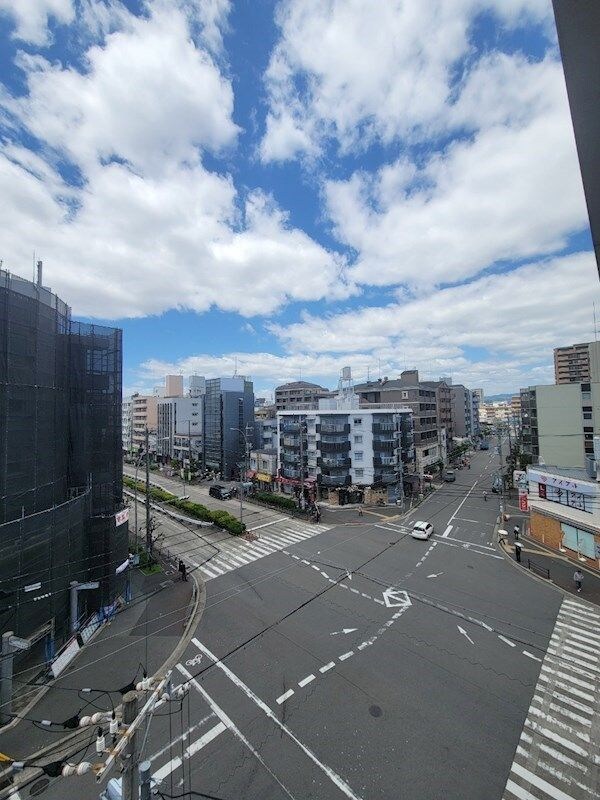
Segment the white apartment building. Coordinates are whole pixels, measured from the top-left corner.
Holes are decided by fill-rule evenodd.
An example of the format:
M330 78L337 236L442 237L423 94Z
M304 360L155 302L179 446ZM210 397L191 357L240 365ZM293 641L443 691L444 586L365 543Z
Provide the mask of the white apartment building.
M174 458L183 462L191 457L194 460L201 459L202 449L203 417L204 397L175 397L158 399L157 408L157 453L164 457Z
M131 411L132 419L132 445L134 452L144 448L145 444L145 432L147 427L150 434L155 434L157 426L157 398L153 396L135 394L131 396L132 407Z
M402 492L405 475L414 467L415 453L411 409L398 404L373 404L368 408L360 407L358 396L345 394L320 401L318 410L277 411L278 431L278 481L283 492L294 493L303 485L309 488L312 498L326 496L331 489L350 487L362 489L369 487L386 487L390 500Z

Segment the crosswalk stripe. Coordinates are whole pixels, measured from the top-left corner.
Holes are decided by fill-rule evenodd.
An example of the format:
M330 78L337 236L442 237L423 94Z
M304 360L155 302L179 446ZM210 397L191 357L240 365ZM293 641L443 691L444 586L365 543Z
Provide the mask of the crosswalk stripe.
M595 620L600 621L600 616L587 607L567 599L564 601L564 605L569 608L574 610L585 617L588 617Z
M207 574L210 578L216 577L221 574L224 574L219 570L214 569L216 570L214 572L210 569L204 565L202 565L198 568L204 573Z
M548 800L581 800L597 797L595 778L600 762L600 747L594 726L600 714L600 636L592 631L600 630L588 617L582 623L580 610L593 614L588 608L565 598L558 613L555 625L517 748L502 800Z

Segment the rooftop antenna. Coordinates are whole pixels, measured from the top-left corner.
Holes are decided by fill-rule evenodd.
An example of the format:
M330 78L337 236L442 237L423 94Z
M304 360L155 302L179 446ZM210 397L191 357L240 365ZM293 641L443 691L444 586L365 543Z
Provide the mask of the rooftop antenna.
M35 249L33 250L32 263L32 282L35 283L36 281L36 258Z
M371 382L370 381L370 366L368 366L367 369L367 383Z
M235 364L234 377L236 377L238 373L238 363L237 354L234 358L235 360Z
M379 379L381 379L381 359L379 356L378 361L378 365Z

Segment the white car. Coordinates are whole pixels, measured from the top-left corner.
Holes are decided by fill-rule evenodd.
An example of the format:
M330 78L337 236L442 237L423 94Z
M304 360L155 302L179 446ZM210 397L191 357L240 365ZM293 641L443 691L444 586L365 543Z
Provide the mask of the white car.
M411 536L416 539L427 540L434 532L434 528L432 524L428 522L422 521L418 521L414 523L413 528L411 532Z

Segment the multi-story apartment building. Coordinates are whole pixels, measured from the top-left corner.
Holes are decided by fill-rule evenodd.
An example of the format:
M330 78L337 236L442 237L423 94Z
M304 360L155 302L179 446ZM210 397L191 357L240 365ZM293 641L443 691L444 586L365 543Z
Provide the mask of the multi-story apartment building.
M124 453L131 453L133 445L132 434L132 409L133 405L130 397L122 399L122 445Z
M70 308L48 288L0 270L0 549L0 582L10 610L3 623L22 638L31 638L32 646L26 657L42 663L55 646L70 635L70 582L99 581L99 588L79 593L77 618L112 603L124 589L124 576L116 571L128 558L127 511L123 512L121 411L122 337L121 329L73 321Z
M200 396L194 397L175 397L159 399L157 406L157 453L162 456L183 461L191 459L195 461L202 460L203 447L202 442L204 397Z
M361 406L358 395L341 395L322 402L317 410L278 412L279 439L278 456L279 482L284 492L297 493L303 485L308 499L327 495L331 489L355 487L364 491L368 486L385 488L390 499L402 493L406 475L414 470L414 446L411 409L403 405L390 403Z
M452 412L452 419L454 435L457 438L470 438L473 434L473 414L474 410L471 391L461 384L453 384L450 388Z
M530 455L534 464L550 464L560 468L585 468L588 460L593 458L594 449L593 438L600 434L600 383L583 383L533 386L521 389L521 424L524 452Z
M481 408L485 402L484 390L481 388L477 388L472 390L473 395L477 396L479 405Z
M574 344L569 346L554 348L555 384L573 383L600 382L600 342L594 342Z
M145 437L146 427L151 434L156 434L157 426L157 406L159 398L153 395L141 395L137 393L131 396L132 438L132 446L134 451L138 452L144 448L145 444Z
M411 409L413 421L415 456L415 467L417 474L422 475L428 467L437 463L442 457L438 427L437 404L437 387L432 386L430 382L420 382L417 370L407 370L402 372L399 378L390 380L386 378L355 386L354 390L360 397L362 404L379 403L394 403Z
M275 405L277 411L283 410L296 409L306 404L318 404L319 399L330 396L329 390L316 384L304 381L296 381L276 387L275 392Z
M480 400L478 395L475 392L471 392L471 417L470 421L471 427L471 435L474 439L480 435L479 412L479 404Z
M447 462L448 454L452 447L452 441L454 434L452 419L452 403L450 386L443 378L438 381L423 381L423 386L435 389L436 395L438 440L440 448L440 457L442 461Z
M204 400L204 461L206 466L220 473L224 479L231 479L239 475L240 465L244 465L249 451L253 446L254 404L253 382L241 376L236 376L229 378L206 379L206 392Z
M277 477L278 461L277 447L273 448L261 448L253 449L250 453L248 478L254 480L260 490L272 490L274 484Z

